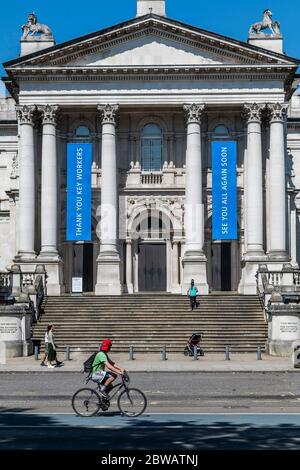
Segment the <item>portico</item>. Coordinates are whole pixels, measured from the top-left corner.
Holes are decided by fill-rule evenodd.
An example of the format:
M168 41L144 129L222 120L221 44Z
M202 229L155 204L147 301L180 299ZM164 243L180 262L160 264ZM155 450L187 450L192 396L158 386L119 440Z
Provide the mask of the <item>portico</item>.
M154 285L168 292L185 294L192 277L204 295L214 289L237 290L245 294L256 292L256 273L260 264L279 269L291 261L290 230L286 215L287 209L285 123L288 97L298 61L271 49L267 40L258 47L254 44L234 40L168 19L165 15L165 2L139 0L137 18L79 39L56 45L52 36L47 35L47 44L39 37L22 38L22 56L5 64L8 76L5 83L18 103L19 148L20 174L18 230L19 246L12 259L33 273L39 264L44 265L48 276L48 296L72 291L71 281L85 272L89 278L86 284L97 295L117 295L142 291L140 286ZM91 170L92 202L91 213L92 239L72 243L66 239L66 145L71 142L92 144L92 162ZM212 141L235 141L237 145L236 175L238 235L234 240L213 240L211 227L212 207ZM75 256L85 258L90 267L75 269ZM148 256L154 262L149 269ZM229 278L225 284L217 279ZM81 242L86 248L77 248Z

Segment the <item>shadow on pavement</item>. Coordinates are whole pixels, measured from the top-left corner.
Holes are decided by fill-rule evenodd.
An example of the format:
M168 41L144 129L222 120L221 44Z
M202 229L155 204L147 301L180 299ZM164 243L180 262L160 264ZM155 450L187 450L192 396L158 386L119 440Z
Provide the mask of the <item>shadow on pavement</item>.
M98 428L88 426L111 426L110 420L117 414L110 413L102 417L89 418L85 425L85 418L78 418L78 426L74 424L74 417L69 415L70 424L54 415L37 415L24 408L13 408L9 409L1 408L0 413L0 450L73 450L186 450L272 450L276 449L285 450L294 450L299 449L300 435L300 426L289 424L283 424L276 426L255 426L249 423L234 424L229 421L221 422L215 421L210 424L199 425L187 417L186 421L160 419L159 423L155 422L155 417L146 415L132 420L125 419L123 424L110 428Z

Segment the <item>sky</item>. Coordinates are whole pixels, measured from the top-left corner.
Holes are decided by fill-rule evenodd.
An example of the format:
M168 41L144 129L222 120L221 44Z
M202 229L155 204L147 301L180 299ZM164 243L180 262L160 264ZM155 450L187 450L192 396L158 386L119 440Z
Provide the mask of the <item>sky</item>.
M1 25L0 46L0 63L17 58L19 54L19 41L22 33L21 27L26 21L28 13L35 12L40 23L47 24L52 30L57 44L136 17L136 0L11 0L9 1L1 1L0 12ZM284 51L290 56L300 59L300 33L299 29L300 7L300 0L170 0L166 0L167 16L185 23L239 40L247 41L248 31L251 24L262 20L262 12L268 7L273 13L273 19L280 22L284 40ZM0 76L6 75L4 69L0 66ZM0 92L4 93L4 88L1 82Z

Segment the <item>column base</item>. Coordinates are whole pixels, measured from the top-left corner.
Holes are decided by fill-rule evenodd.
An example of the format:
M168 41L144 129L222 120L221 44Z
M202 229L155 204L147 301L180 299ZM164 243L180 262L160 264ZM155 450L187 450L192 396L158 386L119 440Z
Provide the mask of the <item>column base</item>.
M61 259L58 252L56 251L48 251L44 250L46 251L41 251L37 258L38 261L45 262L49 261L50 262L57 262L61 261Z
M36 260L37 256L35 252L33 251L27 252L23 251L19 251L15 257L14 260L16 263L24 262L33 262Z
M238 292L245 295L257 295L257 289L256 274L258 270L260 264L266 264L268 258L266 254L261 250L253 250L248 252L243 256L244 265L242 268L242 274L238 289Z
M246 295L257 295L257 288L256 275L260 263L266 262L266 256L262 259L256 260L252 259L248 259L246 254L244 261L244 265L242 269L242 274L240 282L238 288L238 293Z
M133 294L134 290L133 284L126 284L125 288L127 293L129 294Z
M259 250L255 251L251 251L247 252L244 256L244 261L246 262L250 261L251 262L256 262L261 263L266 262L267 258L267 255L262 251Z
M95 295L110 295L114 296L121 295L122 291L120 275L120 259L118 253L110 252L105 252L100 254L97 260L97 283L95 287Z
M275 262L283 262L285 263L290 262L290 258L287 252L279 250L273 250L269 252L267 256L268 261Z
M187 291L190 287L191 283L191 279L194 279L196 287L197 287L200 295L207 295L209 292L209 287L207 281L207 260L203 252L193 251L187 251L184 256L183 261L183 279L181 287L181 291L182 295L186 295Z
M182 292L181 284L180 286L179 284L177 285L172 286L171 291L172 294L181 294Z

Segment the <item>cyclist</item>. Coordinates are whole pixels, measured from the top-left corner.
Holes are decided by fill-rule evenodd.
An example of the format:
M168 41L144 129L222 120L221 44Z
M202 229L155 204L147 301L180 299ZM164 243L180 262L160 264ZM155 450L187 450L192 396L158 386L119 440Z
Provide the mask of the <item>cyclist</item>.
M102 343L100 350L95 357L92 367L92 380L98 383L101 387L100 389L102 394L105 398L108 398L108 392L112 387L112 382L116 379L118 374L123 375L125 371L124 369L115 363L108 357L108 353L112 347L112 343L110 339L105 339Z

